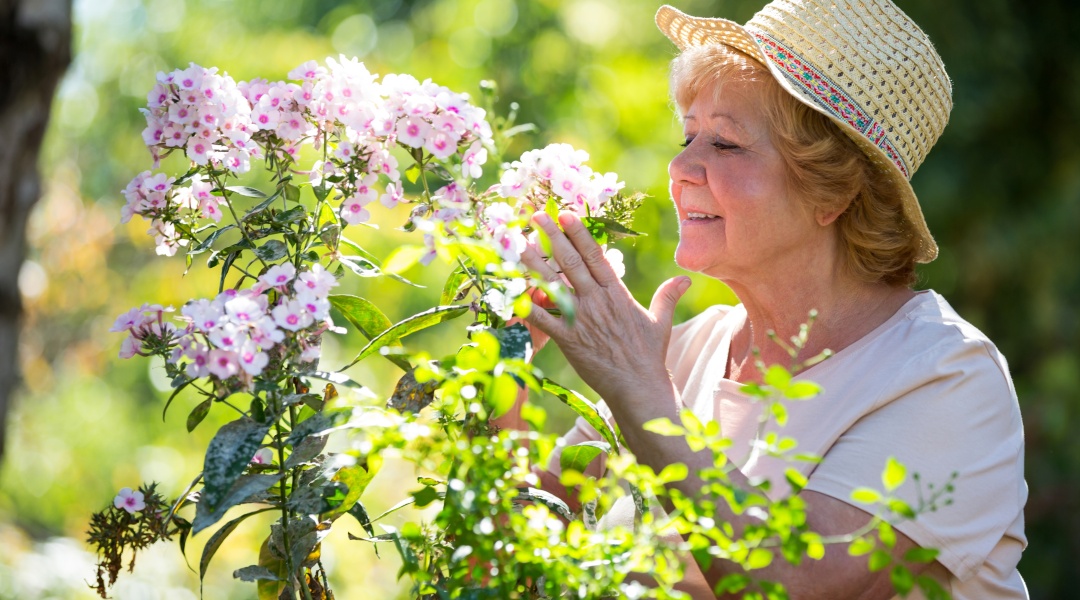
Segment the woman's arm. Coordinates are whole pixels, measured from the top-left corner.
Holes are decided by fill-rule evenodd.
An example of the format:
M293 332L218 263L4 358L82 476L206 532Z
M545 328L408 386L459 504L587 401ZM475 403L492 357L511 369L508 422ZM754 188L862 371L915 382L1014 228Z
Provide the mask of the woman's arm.
M678 422L681 399L667 371L665 361L675 305L689 286L688 277L673 278L659 287L648 310L637 303L604 259L602 251L577 217L566 212L559 217L565 233L546 214L538 213L533 219L551 239L552 254L575 292L576 318L572 325L543 311L534 311L526 320L552 337L583 380L605 399L637 460L659 472L670 463L685 463L691 475L673 486L689 497L699 496L703 482L694 474L713 465L711 451L693 452L682 438L656 435L643 429L643 423L662 417ZM779 559L754 574L763 579L780 582L797 598L890 598L895 595L888 571L869 572L865 557L851 557L842 546L832 545L820 561L807 560L797 567ZM823 494L804 491L809 529L823 535L849 534L869 522L872 515L847 503ZM738 564L717 560L705 574L710 586L715 586L725 574L743 571ZM523 262L547 278L559 276L532 247L523 254ZM897 559L917 545L899 531L892 552ZM738 530L755 522L752 517L730 513L724 516ZM749 483L739 471L731 472L732 483L749 487ZM927 564L912 568L917 572Z

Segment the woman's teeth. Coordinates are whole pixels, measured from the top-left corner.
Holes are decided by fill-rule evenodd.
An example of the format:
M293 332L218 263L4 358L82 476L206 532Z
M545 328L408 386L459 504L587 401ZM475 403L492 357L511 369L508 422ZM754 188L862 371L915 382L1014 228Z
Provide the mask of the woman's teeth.
M717 215L713 215L709 214L693 212L688 212L687 214L689 219L693 220L712 219L719 218Z

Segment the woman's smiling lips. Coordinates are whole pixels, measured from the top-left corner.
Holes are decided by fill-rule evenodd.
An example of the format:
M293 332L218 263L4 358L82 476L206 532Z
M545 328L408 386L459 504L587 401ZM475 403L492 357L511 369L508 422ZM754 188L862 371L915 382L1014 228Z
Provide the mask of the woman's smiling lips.
M686 216L681 221L681 225L685 226L689 225L694 226L703 225L722 221L722 217L714 214L692 211L686 211Z

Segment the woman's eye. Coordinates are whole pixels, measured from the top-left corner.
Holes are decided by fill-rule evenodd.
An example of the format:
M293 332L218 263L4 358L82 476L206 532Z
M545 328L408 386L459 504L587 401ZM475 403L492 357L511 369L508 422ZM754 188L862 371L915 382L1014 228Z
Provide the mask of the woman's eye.
M688 147L692 142L694 138L688 138L678 145L684 148Z
M735 145L723 142L717 141L712 143L713 147L719 150L732 150L739 148Z

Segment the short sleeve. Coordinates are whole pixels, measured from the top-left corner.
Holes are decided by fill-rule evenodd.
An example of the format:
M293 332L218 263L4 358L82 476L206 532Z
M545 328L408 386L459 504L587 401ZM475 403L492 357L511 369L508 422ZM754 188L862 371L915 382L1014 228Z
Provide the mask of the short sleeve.
M886 385L885 400L857 421L834 442L810 477L806 488L857 505L850 498L853 490L862 486L882 489L881 474L889 457L894 456L907 467L908 479L895 493L917 509L924 500L947 484L955 471L951 506L939 499L936 510L920 513L915 520L899 522L896 527L921 546L939 549L938 561L962 582L972 577L1005 535L1024 536L1011 525L1021 522L1027 491L1023 478L1023 432L1018 405L1003 357L985 340L955 336L922 353L897 370Z

